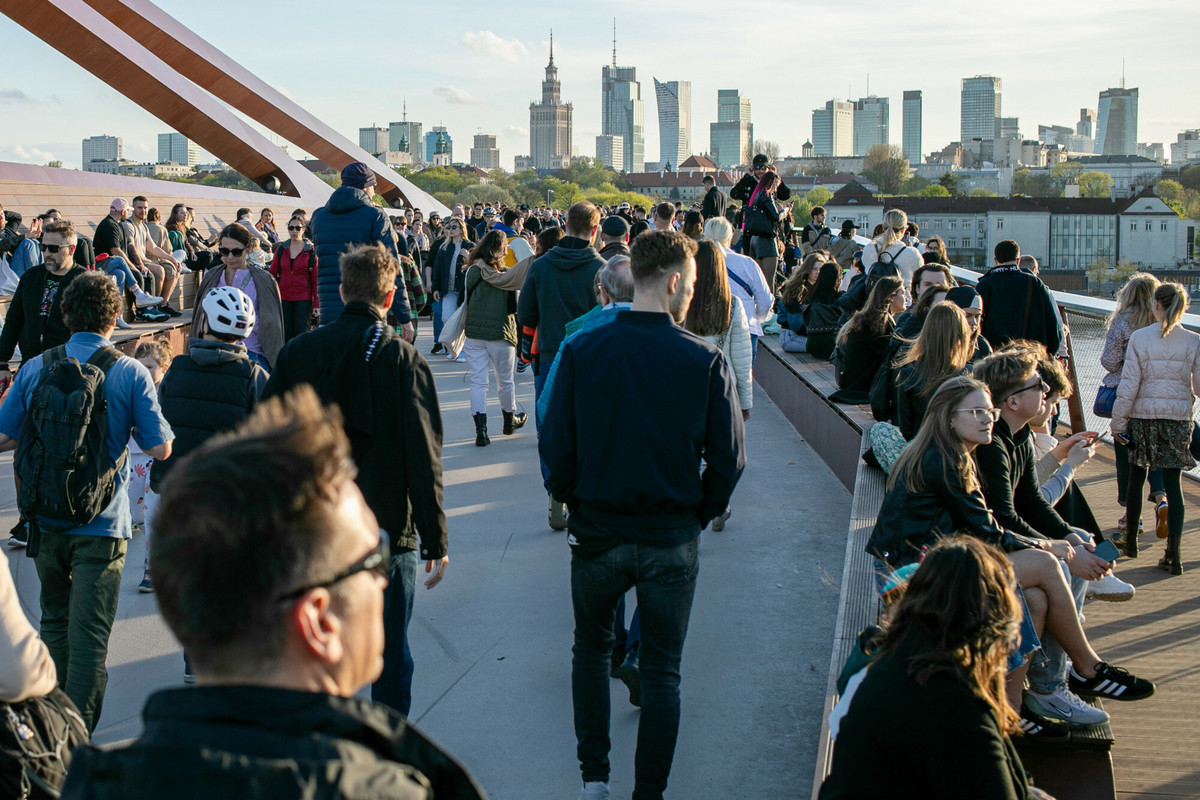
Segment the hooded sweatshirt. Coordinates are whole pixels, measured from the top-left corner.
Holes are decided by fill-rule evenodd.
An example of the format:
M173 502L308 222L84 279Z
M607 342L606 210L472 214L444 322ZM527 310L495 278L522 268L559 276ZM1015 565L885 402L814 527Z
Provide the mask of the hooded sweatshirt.
M555 247L532 263L519 297L517 315L520 327L536 328L538 332L539 363L551 364L565 336L565 324L585 313L597 304L594 288L595 275L606 263L586 239L566 235Z
M215 434L232 430L253 410L267 383L267 374L260 366L250 360L245 346L240 343L230 343L201 339L190 339L188 353L175 357L160 386L159 397L163 415L171 423L176 435L170 459L155 461L151 473L150 487L156 491L175 464Z

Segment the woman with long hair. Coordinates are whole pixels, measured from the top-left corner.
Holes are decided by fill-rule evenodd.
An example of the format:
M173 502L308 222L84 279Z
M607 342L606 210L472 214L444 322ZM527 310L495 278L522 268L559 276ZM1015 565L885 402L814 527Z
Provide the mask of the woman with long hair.
M696 241L700 241L703 237L703 219L699 211L691 210L686 212L683 225L680 232Z
M1157 565L1173 575L1182 575L1181 542L1184 513L1180 473L1196 464L1188 449L1193 433L1193 399L1200 391L1200 336L1183 328L1180 323L1188 305L1187 293L1179 283L1166 282L1154 291L1154 316L1157 323L1137 330L1130 337L1113 412L1111 427L1115 439L1129 448L1129 477L1126 493L1127 511L1124 547L1126 556L1138 557L1138 522L1142 503L1141 492L1149 469L1161 468L1168 504L1165 554Z
M941 542L927 553L895 607L869 669L853 697L836 739L831 772L820 789L820 800L835 800L879 796L881 786L889 798L1002 798L1009 800L1048 796L1031 792L1024 770L1010 737L1019 731L1019 719L1005 699L1006 666L1023 614L1011 566L998 550L968 537L957 537ZM895 720L903 720L903 734L894 731Z
M443 229L444 238L437 252L431 274L431 290L435 305L434 330L435 344L430 354L446 353L447 357L453 359L454 355L448 352L440 340L442 328L457 309L463 290L463 282L468 264L467 255L470 251L470 243L466 241L466 225L461 217L454 216L447 219Z
M506 268L505 259L508 248L506 236L501 230L493 230L484 235L468 256L469 265L464 278L466 313L464 352L470 373L470 405L476 431L476 446L487 446L490 442L487 430L487 398L489 364L496 373L499 398L503 419L503 434L510 435L526 424L527 414L516 410L514 374L518 336L516 317L517 295L532 259L526 259L512 269Z
M896 380L896 397L897 423L905 439L912 439L923 421L930 398L945 380L963 374L973 350L972 335L965 316L959 308L951 303L941 303L931 308L916 340L901 359Z
M288 240L275 251L269 270L271 275L279 282L282 304L285 342L308 331L313 310L317 301L317 281L318 267L314 245L304 236L306 226L303 219L297 216L291 218L287 223Z
M1125 362L1127 346L1133 331L1155 324L1154 294L1160 284L1156 277L1147 273L1139 273L1132 276L1118 292L1114 310L1108 319L1105 345L1100 360L1101 366L1107 371L1101 382L1102 387L1114 390L1118 387ZM1168 522L1168 503L1164 489L1162 470L1152 468L1148 473L1151 500L1155 505L1156 530L1160 538L1165 538ZM1118 505L1127 506L1126 491L1129 480L1129 447L1114 440ZM1116 525L1119 530L1116 540L1120 540L1126 528L1127 514L1123 514ZM1138 531L1143 530L1140 517L1137 521Z
M866 402L868 392L876 373L885 363L888 346L895 326L894 315L904 310L906 299L905 285L899 277L885 276L877 282L869 295L866 305L843 326L837 336L836 343L842 350L845 368L839 386L840 402Z
M263 208L260 213L260 220L255 224L255 228L266 236L272 246L279 242L279 238L274 225L274 215L272 209L268 208Z
M750 236L748 244L743 238L743 253L755 259L769 286L775 288L775 275L778 262L777 228L782 218L776 199L776 191L781 180L775 172L769 170L762 177L748 199L744 217L744 233ZM755 216L761 226L757 231L750 229L750 216Z
M701 240L695 258L697 270L693 296L684 324L686 329L721 349L736 379L739 401L744 419L748 419L753 405L753 392L750 335L746 315L740 300L732 296L727 276L724 254L720 246L710 240Z
M197 293L198 297L205 298L211 289L223 286L234 286L250 297L256 311L256 322L253 332L243 341L251 359L269 372L284 344L283 314L279 285L267 270L250 266L248 255L258 241L249 230L240 224L235 223L226 226L219 234L218 252L222 260L222 267L207 270ZM207 331L207 318L202 305L197 304L193 312L193 320L190 334L191 338L202 338Z
M884 213L883 228L863 250L862 260L868 272L875 263L894 264L906 285L910 283L914 272L924 264L921 254L913 247L905 243L903 239L908 225L908 217L902 209L893 208Z
M926 240L925 247L925 251L923 255L923 263L928 264L933 263L945 265L950 265L947 253L946 245L943 239L939 236L935 235Z

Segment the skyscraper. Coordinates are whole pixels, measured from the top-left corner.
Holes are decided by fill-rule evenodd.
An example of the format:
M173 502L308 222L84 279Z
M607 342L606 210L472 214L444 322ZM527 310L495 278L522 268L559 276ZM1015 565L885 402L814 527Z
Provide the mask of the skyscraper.
M1096 128L1095 153L1105 155L1137 155L1138 88L1127 89L1123 88L1111 88L1100 92Z
M1001 117L999 120L999 138L1022 138L1019 128L1019 117Z
M373 155L381 153L391 149L399 150L401 148L389 148L389 129L374 126L359 129L359 146L368 153Z
M190 167L200 163L199 147L182 134L174 133L158 134L158 163L175 163Z
M1080 136L1084 136L1090 139L1094 139L1095 135L1094 129L1096 121L1096 111L1085 108L1080 108L1080 118L1076 126L1076 134Z
M471 155L470 161L471 165L486 170L496 169L500 167L500 153L496 146L496 136L488 134L475 134L474 139L474 145L470 151Z
M616 63L616 30L614 21L613 55L612 64L602 67L602 134L621 135L624 143L623 158L624 171L630 173L643 170L644 162L644 107L640 92L640 83L636 80L636 67L619 67Z
M433 163L433 157L437 150L439 139L439 133L441 139L444 143L444 150L446 155L452 160L453 154L453 145L452 138L444 126L439 126L432 127L431 131L424 135L424 160L428 163Z
M973 139L993 140L999 136L999 120L1001 116L1001 79L990 76L978 76L961 80L961 88L960 141L965 143Z
M748 164L753 154L746 154L753 139L753 125L751 121L751 100L741 96L738 89L720 89L718 93L718 121L710 124L710 157L720 167L725 168Z
M570 157L572 149L572 107L570 103L562 104L560 96L561 87L553 57L553 36L551 30L549 62L545 69L545 77L542 83L542 102L530 104L530 155L536 169L551 169L562 162L563 156Z
M104 135L98 135L82 140L82 166L86 168L87 164L92 161L111 161L123 159L123 140L119 137Z
M921 90L905 90L903 94L902 145L910 164L918 164L923 163L922 137L922 105L923 99Z
M691 156L690 132L691 128L691 83L686 81L661 82L654 78L658 110L660 141L660 167L665 168L668 163L674 168Z
M406 99L402 107L402 121L389 123L386 136L387 150L392 151L406 152L410 154L414 164L422 164L424 159L423 124L419 122L411 122L407 120Z
M853 152L855 103L845 101L829 100L823 108L815 109L812 113L812 140L815 155L833 157L850 156Z
M890 103L887 97L868 96L855 101L853 119L853 155L864 156L872 146L889 144L890 134Z
M618 171L624 169L624 140L622 136L610 134L602 134L596 137L596 156L602 160L606 167Z

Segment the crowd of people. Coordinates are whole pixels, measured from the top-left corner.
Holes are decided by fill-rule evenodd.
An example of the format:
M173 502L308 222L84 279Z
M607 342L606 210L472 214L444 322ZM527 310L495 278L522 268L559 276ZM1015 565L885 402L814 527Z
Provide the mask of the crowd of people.
M466 362L474 444L488 446L489 385L495 374L503 436L516 435L529 420L516 401L518 374L532 371L539 458L551 529L568 531L575 627L571 678L582 800L609 798L609 678L622 680L640 711L634 799L663 797L679 730L681 662L699 563L698 536L729 524L754 402L753 371L761 338L778 329L780 348L834 362L839 402L871 405L871 459L888 473L887 490L870 543L889 611L865 647L867 663L841 695L839 740L822 797L856 797L885 781L900 796L1042 796L1023 772L1011 736L1066 741L1072 728L1106 723L1109 714L1082 698L1134 701L1153 695L1154 684L1104 660L1088 641L1080 611L1086 599L1130 600L1135 588L1112 574L1117 551L1137 558L1147 478L1166 572L1182 574L1182 470L1191 468L1192 400L1200 386L1200 337L1179 325L1188 301L1182 287L1137 274L1122 291L1108 328L1101 393L1116 447L1121 531L1106 538L1073 478L1093 453L1099 431L1057 438L1057 403L1074 389L1062 365L1067 331L1034 261L1007 239L976 286L959 285L937 236L924 241L901 209L888 210L868 241L848 219L835 235L819 205L801 228L792 225L789 189L762 155L727 196L706 176L703 202L555 208L455 206L450 213L377 207L371 169L354 162L323 208L293 211L279 228L273 209L245 210L215 233L196 230L194 210L177 203L164 222L145 197L115 198L90 241L52 209L20 232L21 216L8 212L0 240L0 273L13 297L0 336L0 361L22 358L0 407L0 450L13 450L21 518L9 542L34 556L41 582L41 639L33 635L0 575L0 620L22 679L5 682L5 702L25 702L58 686L91 732L103 711L107 649L134 520L145 531L148 557L139 591L156 593L164 619L184 647L184 681L196 687L157 692L146 702L144 735L123 749L76 749L64 797L120 797L168 790L180 769L196 772L203 793L355 796L367 786L388 797L482 797L468 772L407 723L415 665L407 636L421 560L431 589L443 580L449 564L441 455L445 425L428 356ZM128 359L110 346L115 328L179 316L179 274L202 272L184 354L152 341ZM922 723L905 759L917 767L898 779L874 734L882 707ZM82 443L90 467L68 481L48 478L63 439ZM422 317L433 322L428 351L415 346ZM81 414L80 397L106 410ZM353 696L369 683L371 703Z

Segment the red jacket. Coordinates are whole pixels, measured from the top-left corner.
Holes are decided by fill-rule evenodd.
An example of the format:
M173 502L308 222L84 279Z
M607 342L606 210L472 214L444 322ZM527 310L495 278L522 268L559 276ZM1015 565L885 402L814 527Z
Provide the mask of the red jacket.
M306 242L300 254L293 261L290 251L290 245L285 242L275 253L269 270L279 283L281 299L285 301L312 301L316 308L317 298L317 261L313 245Z

